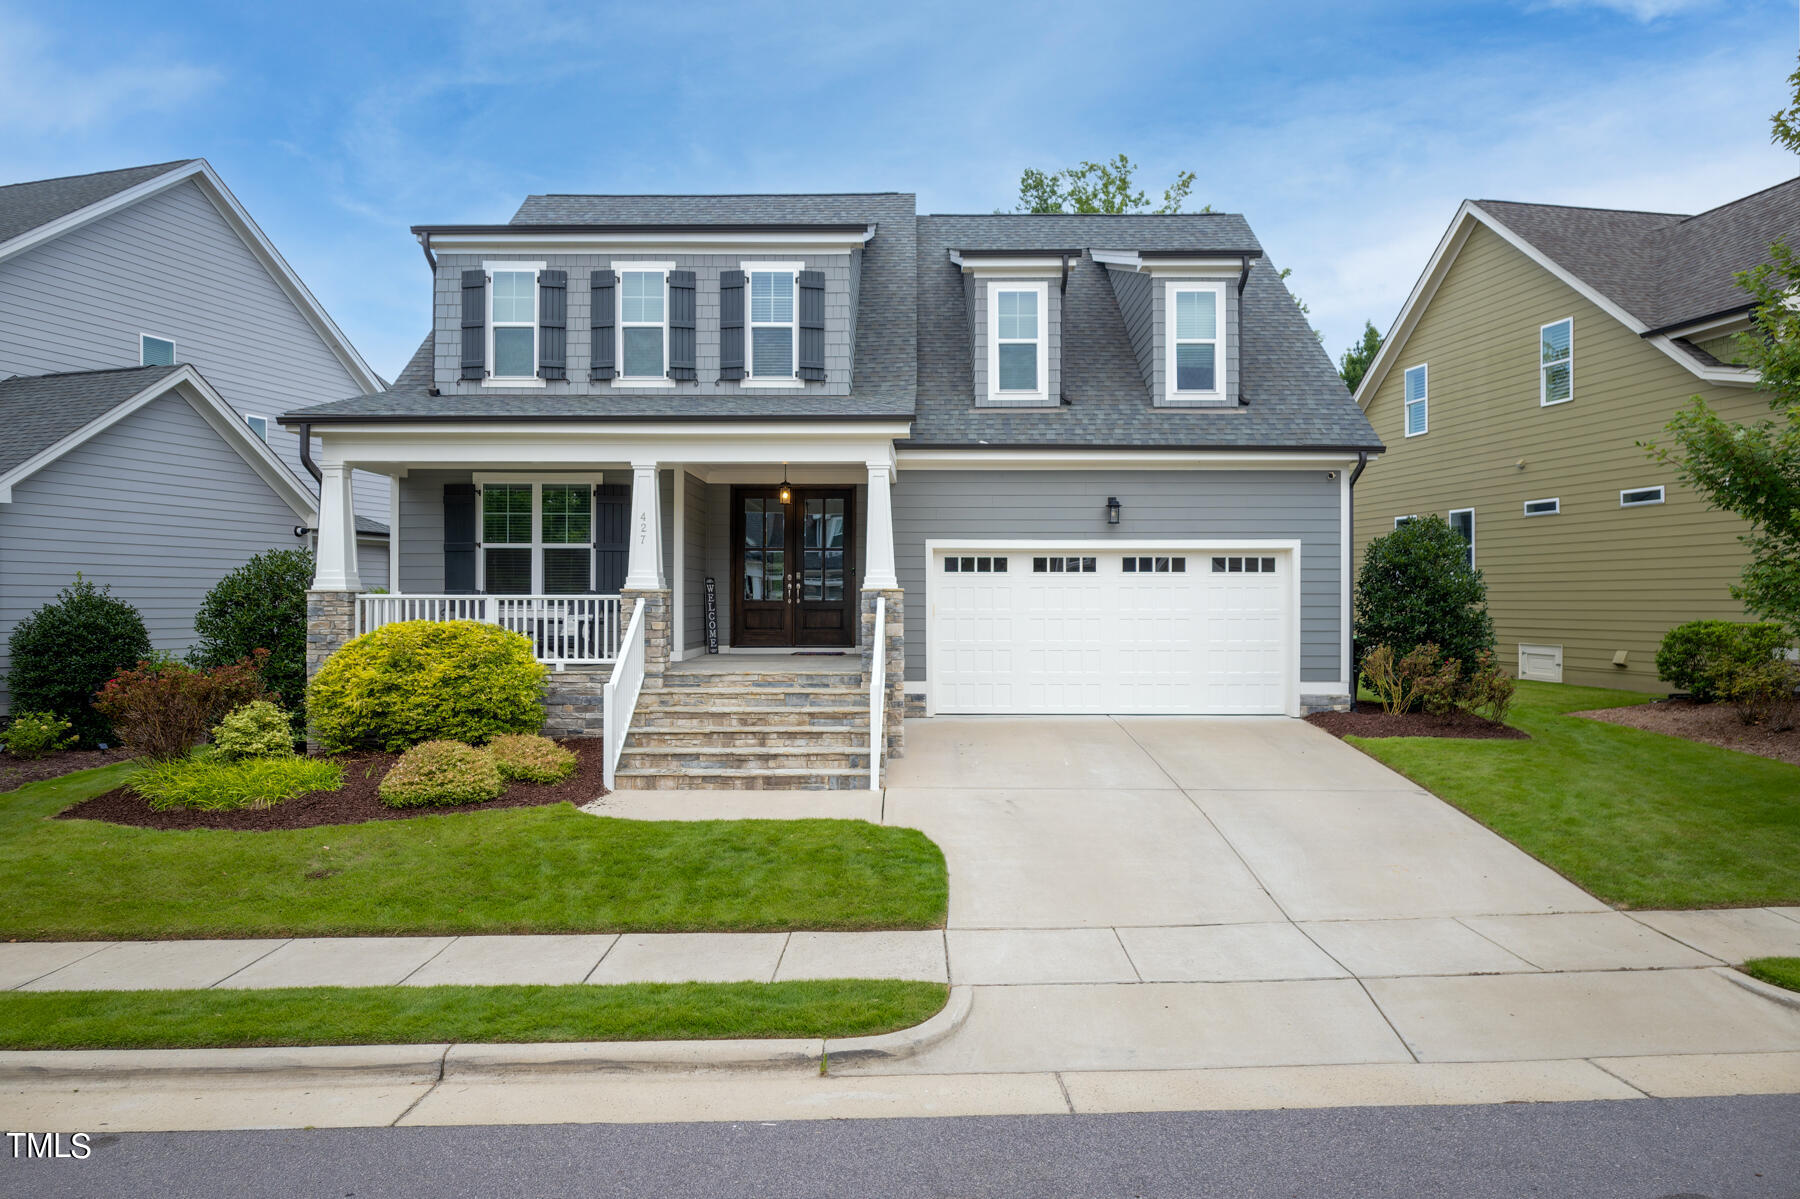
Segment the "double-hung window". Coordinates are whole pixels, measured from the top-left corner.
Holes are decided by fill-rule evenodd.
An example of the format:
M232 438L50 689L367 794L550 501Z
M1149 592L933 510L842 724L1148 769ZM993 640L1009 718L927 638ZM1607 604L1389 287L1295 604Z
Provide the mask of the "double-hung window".
M745 268L749 298L748 317L750 344L748 381L795 381L796 315L796 277L800 268L797 264L747 264Z
M1448 511L1448 524L1464 540L1466 547L1466 564L1473 569L1475 563L1475 513L1473 508Z
M1421 435L1428 431L1428 365L1421 364L1405 369L1403 376L1405 419L1404 436L1411 437Z
M1567 318L1540 327L1540 406L1548 406L1565 402L1572 398L1572 318Z
M482 485L482 544L483 592L495 595L549 594L554 595L586 594L593 591L593 486L584 482L487 482Z
M140 334L140 364L171 366L175 364L176 346L175 340L162 338L147 334Z
M1216 401L1224 395L1224 365L1225 296L1224 285L1215 283L1189 284L1171 283L1168 290L1168 386L1170 398L1178 400Z
M537 383L538 264L487 264L490 281L489 346L489 381L513 383L528 380Z
M988 292L990 332L988 397L991 403L1045 404L1048 386L1047 337L1048 288L1043 283L1010 283L991 281Z
M619 377L623 380L666 380L666 323L667 311L666 282L668 266L657 264L626 264L618 266L619 310Z

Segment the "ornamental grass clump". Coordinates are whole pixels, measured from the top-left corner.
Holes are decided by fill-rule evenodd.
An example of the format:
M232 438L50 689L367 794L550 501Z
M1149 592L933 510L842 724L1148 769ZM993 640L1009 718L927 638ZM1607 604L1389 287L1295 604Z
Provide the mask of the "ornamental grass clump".
M483 749L455 741L438 740L421 743L406 751L384 777L378 789L381 802L388 807L454 806L486 802L501 795L505 788L505 781L492 755Z
M177 810L218 811L267 808L309 793L338 790L343 784L343 770L336 762L298 756L250 758L236 761L226 760L210 750L202 750L187 758L151 763L133 775L127 787L146 798L153 811Z
M525 734L514 734L495 738L487 747L504 780L548 784L561 782L574 774L578 764L574 753L544 736Z

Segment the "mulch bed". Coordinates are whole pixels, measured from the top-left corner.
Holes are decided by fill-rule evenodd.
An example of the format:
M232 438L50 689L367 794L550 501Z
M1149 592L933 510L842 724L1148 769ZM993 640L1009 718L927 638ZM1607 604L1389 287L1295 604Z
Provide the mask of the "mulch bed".
M604 744L597 738L571 738L558 742L576 753L579 767L572 777L555 785L513 783L502 796L482 804L394 809L380 804L377 786L399 755L380 753L343 755L345 785L337 791L308 794L265 809L212 812L181 810L153 812L144 798L122 786L64 810L56 818L95 820L161 830L219 829L241 831L271 831L506 808L537 806L568 802L581 806L603 795Z
M59 777L65 774L127 760L132 756L128 750L116 748L103 750L74 750L58 751L40 759L23 759L0 751L0 792L12 790L30 783Z
M1350 735L1374 738L1399 737L1425 737L1475 739L1529 739L1527 733L1469 712L1459 712L1446 716L1436 716L1423 713L1388 715L1376 704L1359 700L1349 712L1319 712L1303 717L1307 722L1339 738Z
M1605 722L1657 732L1789 763L1800 766L1800 728L1776 732L1762 726L1742 724L1733 705L1722 703L1702 704L1686 699L1666 699L1648 703L1615 708L1577 712L1572 714Z

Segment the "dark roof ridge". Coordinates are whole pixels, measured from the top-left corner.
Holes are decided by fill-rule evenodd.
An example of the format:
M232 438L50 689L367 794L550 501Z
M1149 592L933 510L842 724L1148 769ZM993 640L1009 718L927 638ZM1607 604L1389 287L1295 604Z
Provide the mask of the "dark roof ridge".
M1685 223L1731 207L1800 181L1800 175L1796 175L1735 199L1727 201L1700 212L1683 217L1681 223Z
M767 193L742 192L706 193L695 192L681 193L529 193L527 197L560 198L620 199L701 199L826 197L901 196L916 193L897 191L863 191L859 192L789 192Z
M1145 213L1073 213L999 212L977 213L935 212L918 214L921 218L940 217L955 217L961 219L978 217L1015 219L1025 217L1106 217L1157 218L1180 217L1186 218L1201 217L1235 217L1246 220L1241 212L1229 211L1213 211L1209 212Z
M99 176L160 168L172 169L200 160L197 158L192 157L161 163L154 163L67 175L17 181L6 184L0 184L0 189L38 184L62 182L77 179L91 178Z
M16 374L10 375L0 382L9 382L22 379L44 379L134 372L141 371L171 371L187 364L183 363L165 364L141 364L132 366L51 372L46 372L39 374Z
M1666 216L1682 220L1691 219L1692 214L1687 214L1657 210L1646 210L1600 206L1561 204L1518 200L1506 200L1495 198L1487 198L1470 201L1476 204L1508 204L1524 207L1553 208L1571 211L1582 211L1642 215Z

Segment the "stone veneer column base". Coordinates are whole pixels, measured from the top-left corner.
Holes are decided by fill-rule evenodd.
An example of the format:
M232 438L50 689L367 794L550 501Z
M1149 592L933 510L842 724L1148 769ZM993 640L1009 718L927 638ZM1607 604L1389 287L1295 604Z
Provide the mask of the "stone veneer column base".
M904 723L906 700L904 686L904 591L895 589L863 589L860 600L861 632L866 677L872 681L873 628L876 598L886 599L884 624L886 641L885 684L886 696L884 727L888 758L903 757L905 744Z
M621 629L628 627L637 605L641 603L647 605L645 617L645 680L662 677L670 660L673 631L673 623L671 618L672 594L669 589L645 589L641 590L622 590L621 595Z
M326 659L355 635L355 592L332 590L308 590L307 597L306 677L309 683ZM319 748L309 727L307 744L309 749Z

